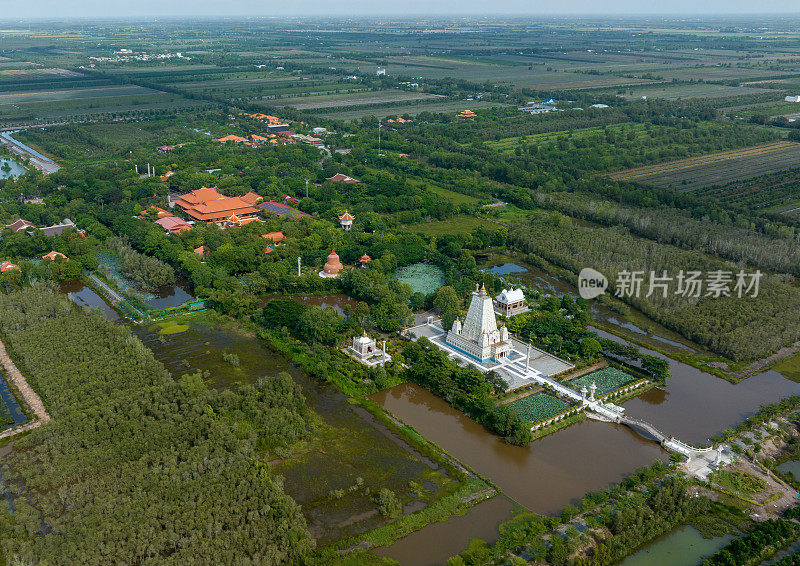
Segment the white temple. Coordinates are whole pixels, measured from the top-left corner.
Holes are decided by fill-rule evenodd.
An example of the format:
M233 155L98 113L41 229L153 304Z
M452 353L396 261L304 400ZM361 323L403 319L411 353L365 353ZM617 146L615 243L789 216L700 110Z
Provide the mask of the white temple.
M492 361L499 362L507 358L511 350L511 342L507 328L503 326L498 329L494 312L492 299L488 296L485 287L474 293L463 325L457 318L448 334L445 342L481 362Z
M511 317L529 310L525 303L525 297L522 289L512 289L503 289L502 293L495 297L494 306L497 313L507 317Z

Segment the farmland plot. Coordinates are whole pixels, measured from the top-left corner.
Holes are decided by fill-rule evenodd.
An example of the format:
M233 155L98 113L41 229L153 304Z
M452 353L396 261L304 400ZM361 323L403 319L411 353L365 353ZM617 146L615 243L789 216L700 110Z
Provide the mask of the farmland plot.
M389 103L411 101L445 99L440 95L393 90L389 91L370 92L309 97L307 99L277 104L276 107L292 106L300 110L307 110L346 107L365 105L377 105Z
M138 86L110 86L99 88L80 88L65 90L56 90L25 92L16 92L0 94L0 105L20 104L36 102L48 102L89 98L135 95L145 95L156 94L160 91Z
M621 181L637 182L656 186L662 188L673 188L681 190L690 190L725 184L739 180L800 167L800 144L784 141L771 143L737 150L721 152L675 161L620 171L608 174L610 178Z

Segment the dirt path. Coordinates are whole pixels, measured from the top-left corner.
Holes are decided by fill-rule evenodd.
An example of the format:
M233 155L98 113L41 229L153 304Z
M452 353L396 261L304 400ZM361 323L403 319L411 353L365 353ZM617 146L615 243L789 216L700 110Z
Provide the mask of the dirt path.
M8 429L0 433L0 438L8 437L27 430L33 429L50 420L50 416L47 412L41 399L37 393L31 388L8 354L4 344L0 340L0 362L4 370L5 375L19 392L24 402L35 415L35 419L25 424Z

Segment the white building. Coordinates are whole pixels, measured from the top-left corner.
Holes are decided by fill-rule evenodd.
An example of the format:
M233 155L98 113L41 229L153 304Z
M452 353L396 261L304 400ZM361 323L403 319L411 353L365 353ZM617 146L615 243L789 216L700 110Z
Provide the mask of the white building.
M386 74L386 69L384 68L379 67L376 71L376 76L385 76Z
M787 96L785 97L785 101L788 102L796 103L800 102L800 95L796 96Z
M386 341L383 342L383 348L379 349L375 340L364 333L361 337L354 337L352 345L349 349L349 353L359 361L370 366L380 365L384 364L392 359L386 352Z
M340 222L340 224L345 231L350 231L354 220L354 216L350 214L346 211L344 214L338 217Z
M488 361L500 362L508 358L511 350L511 340L507 329L504 325L498 329L491 299L484 288L474 293L463 325L457 318L447 335L446 343L459 350L482 363Z
M503 289L501 293L494 299L494 309L496 313L507 317L511 317L529 310L525 302L525 297L522 289Z

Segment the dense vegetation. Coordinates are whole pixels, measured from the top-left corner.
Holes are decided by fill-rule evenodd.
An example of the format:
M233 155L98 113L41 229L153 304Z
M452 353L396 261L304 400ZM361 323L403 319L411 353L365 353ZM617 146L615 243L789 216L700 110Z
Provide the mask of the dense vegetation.
M22 561L42 560L60 562L69 555L91 563L143 562L202 563L212 555L225 562L250 561L275 564L307 556L313 545L297 505L283 493L280 479L273 477L254 449L274 449L305 436L304 399L289 376L266 380L262 387L222 392L208 391L197 374L175 381L130 331L72 306L67 299L45 286L35 286L0 297L0 332L51 412L54 420L15 442L15 451L4 460L3 474L11 480L13 514L6 506L0 518L4 556Z
M121 274L133 280L141 289L152 289L174 283L175 279L174 271L171 266L153 257L135 251L124 238L113 237L106 239L105 243L109 250L116 254L120 260L117 267Z

